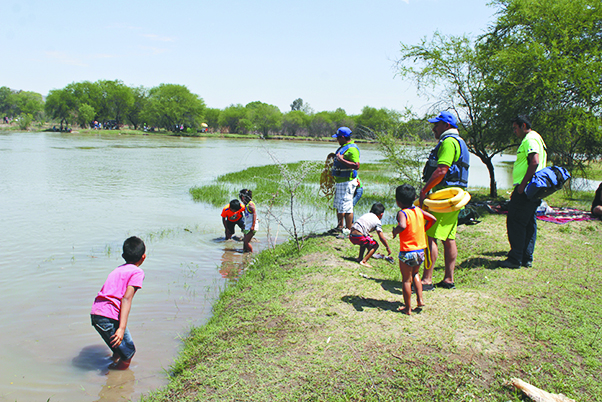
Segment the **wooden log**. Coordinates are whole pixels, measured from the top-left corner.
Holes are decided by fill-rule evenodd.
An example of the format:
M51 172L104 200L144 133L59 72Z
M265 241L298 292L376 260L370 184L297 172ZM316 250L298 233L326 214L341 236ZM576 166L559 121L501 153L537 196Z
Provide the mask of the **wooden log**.
M536 402L574 402L576 401L567 397L562 394L552 394L542 390L532 385L521 380L513 377L510 381L511 385L519 389L527 396Z

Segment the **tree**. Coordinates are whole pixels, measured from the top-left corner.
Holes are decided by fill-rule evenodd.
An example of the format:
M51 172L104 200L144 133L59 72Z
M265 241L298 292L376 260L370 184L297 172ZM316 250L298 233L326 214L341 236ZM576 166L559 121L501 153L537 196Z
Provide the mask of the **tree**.
M199 96L191 93L188 88L182 85L172 84L162 84L149 90L148 102L143 113L143 118L150 124L173 132L180 131L180 126L187 128L197 128L202 121L205 108L205 103Z
M291 111L301 111L303 107L303 100L300 98L296 98L290 106L291 107Z
M336 125L332 120L332 116L327 112L319 112L312 116L308 129L310 136L317 137L324 136L335 133L336 129Z
M44 103L42 95L38 93L27 91L19 91L12 94L13 109L16 115L27 114L31 115L33 119L39 119L41 113L44 109Z
M133 97L133 103L130 104L125 113L127 119L132 126L136 129L141 126L144 122L142 120L142 113L146 105L148 96L148 90L142 86L138 87L131 88Z
M219 130L219 119L221 112L221 110L216 108L207 108L205 111L205 122L208 126L209 127L215 130Z
M355 123L369 128L375 132L383 133L388 132L394 134L399 123L399 113L385 108L377 109L366 105L362 110L361 114L355 117Z
M295 136L299 135L302 131L306 131L310 120L310 116L300 110L293 110L283 115L282 120L282 128L283 132L289 134L287 135Z
M84 103L85 104L80 105L78 109L77 117L77 121L81 128L89 127L91 122L94 120L95 114L94 108L88 104Z
M118 125L122 124L127 114L133 107L137 99L134 90L124 84L118 80L110 81L106 80L102 80L96 82L100 90L100 94L99 102L101 103L104 116L102 117L112 120L116 120ZM140 96L140 92L138 92L137 96Z
M487 83L490 78L486 75L488 59L480 54L467 37L445 36L436 32L432 40L423 39L419 45L411 46L402 44L401 55L396 64L399 76L412 78L416 82L418 89L431 98L436 97L440 99L431 106L433 112L446 109L454 110L459 119L459 128L470 152L476 155L487 167L490 178L490 197L497 197L497 186L494 167L492 161L493 157L508 147L511 140L508 120L504 122L506 129L501 129L497 108L491 102ZM428 90L438 90L439 94L433 94ZM499 124L491 124L497 118Z
M240 125L240 121L246 117L247 111L243 105L238 104L236 105L231 105L225 108L220 114L218 119L220 127L226 130L231 133L237 133L241 130Z
M545 139L551 159L571 170L582 167L583 163L599 156L602 151L602 134L600 123L602 104L602 11L599 0L494 0L493 4L500 8L499 17L489 33L483 36L479 50L488 61L486 74L492 79L487 83L490 90L489 100L497 107L502 125L518 114L524 114L530 117L534 126Z
M279 130L282 124L282 114L277 106L257 101L248 104L244 107L248 110L248 119L252 122L253 126L257 131L261 132L264 138L268 137L270 131L274 131Z
M61 130L63 129L63 123L67 124L72 121L75 116L74 110L77 110L76 100L73 92L66 88L64 89L56 89L50 91L45 103L45 111L48 116L53 119L59 119Z
M9 88L5 86L1 87L0 88L0 113L3 116L11 115L12 105L10 98L12 94L12 90Z

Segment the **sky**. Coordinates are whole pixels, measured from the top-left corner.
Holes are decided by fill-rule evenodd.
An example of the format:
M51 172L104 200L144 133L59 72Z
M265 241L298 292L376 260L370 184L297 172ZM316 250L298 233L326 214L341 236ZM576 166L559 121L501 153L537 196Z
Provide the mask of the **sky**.
M292 101L300 97L317 112L342 108L349 114L359 114L364 106L402 111L407 107L422 113L436 100L417 94L412 81L395 76L394 63L400 53L400 43L415 45L424 37L431 38L435 31L448 35L480 35L494 22L495 9L487 6L488 0L288 0L240 1L173 0L167 1L143 0L60 0L53 2L42 0L4 0L1 10L0 37L0 86L41 93L45 97L51 89L60 89L73 82L105 80L119 80L129 86L153 87L163 83L183 85L202 98L208 107L223 109L230 105L260 101L278 106L283 113L289 111Z

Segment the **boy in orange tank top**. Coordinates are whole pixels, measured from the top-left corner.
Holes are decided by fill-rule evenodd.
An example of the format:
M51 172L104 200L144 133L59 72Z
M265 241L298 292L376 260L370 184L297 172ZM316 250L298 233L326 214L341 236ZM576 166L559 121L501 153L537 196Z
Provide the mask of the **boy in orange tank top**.
M424 261L424 250L427 246L426 231L436 222L436 218L431 214L413 205L416 195L414 187L408 184L405 184L396 188L396 203L401 209L397 215L397 220L398 224L393 230L393 239L399 234L400 241L399 264L402 276L403 286L404 307L399 309L403 314L411 315L411 289L413 281L416 292L417 302L417 306L421 307L425 305L422 292L422 285L419 273L420 264Z

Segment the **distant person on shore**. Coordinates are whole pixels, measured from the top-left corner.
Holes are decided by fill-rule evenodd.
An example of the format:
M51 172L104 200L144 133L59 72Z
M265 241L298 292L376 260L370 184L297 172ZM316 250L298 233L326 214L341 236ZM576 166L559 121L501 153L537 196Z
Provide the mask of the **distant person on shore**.
M379 247L378 243L370 236L371 232L376 231L380 240L386 248L388 255L391 255L391 249L383 233L381 220L385 211L385 207L380 203L375 203L371 208L370 212L360 217L351 227L349 238L352 244L360 246L359 256L356 260L361 266L372 267L367 262L373 255ZM364 257L366 250L367 254Z
M593 215L599 218L602 218L602 183L600 183L600 184L597 190L596 190L594 198L592 203L591 212Z
M340 146L334 154L334 159L332 173L335 183L335 193L333 202L333 206L337 211L337 224L336 231L350 230L353 222L353 201L355 190L357 186L357 176L360 163L360 153L359 149L351 139L352 130L347 127L340 127L332 137L337 139Z
M442 111L439 115L427 121L433 124L432 130L438 142L437 146L431 151L423 171L423 180L425 184L420 193L419 198L421 208L430 191L437 191L449 187L457 187L466 188L468 179L470 155L465 142L459 135L456 117L448 111ZM448 212L432 213L438 220L427 232L430 254L429 265L425 264L422 280L423 291L433 290L435 286L447 289L455 289L454 274L457 257L456 233L458 224L459 211ZM443 243L445 268L444 279L433 285L433 268L438 256L437 239Z
M124 370L128 368L136 351L134 343L127 327L128 320L133 298L137 290L141 288L144 278L144 273L140 266L146 258L146 251L144 242L137 237L130 237L124 241L122 256L126 263L118 267L111 272L94 301L91 313L91 320L92 324L113 353L110 369Z
M253 252L253 248L250 243L255 234L258 229L258 215L256 206L252 199L252 190L246 189L240 190L239 196L240 200L244 203L245 207L243 216L244 222L243 252Z
M396 188L396 202L400 210L397 215L397 220L398 224L393 230L393 239L399 234L400 244L399 261L399 265L403 283L403 289L404 307L399 309L403 314L411 315L411 306L412 282L415 288L418 308L424 306L422 283L419 274L420 265L425 260L425 249L427 246L427 240L426 231L436 222L436 218L432 214L412 205L416 198L416 191L414 187L408 184L405 184Z
M225 229L225 240L230 240L235 232L235 226L239 226L242 232L245 228L244 224L243 215L245 209L245 205L240 203L238 199L233 199L229 204L224 207L221 214L223 225Z
M498 267L515 269L532 266L534 252L537 234L537 225L536 212L541 203L539 198L529 199L524 191L526 186L536 172L546 167L547 163L547 155L546 146L540 134L533 130L527 116L521 115L512 120L513 131L521 142L518 148L513 169L513 180L514 188L508 205L507 224L507 233L510 249L506 259L498 263Z

